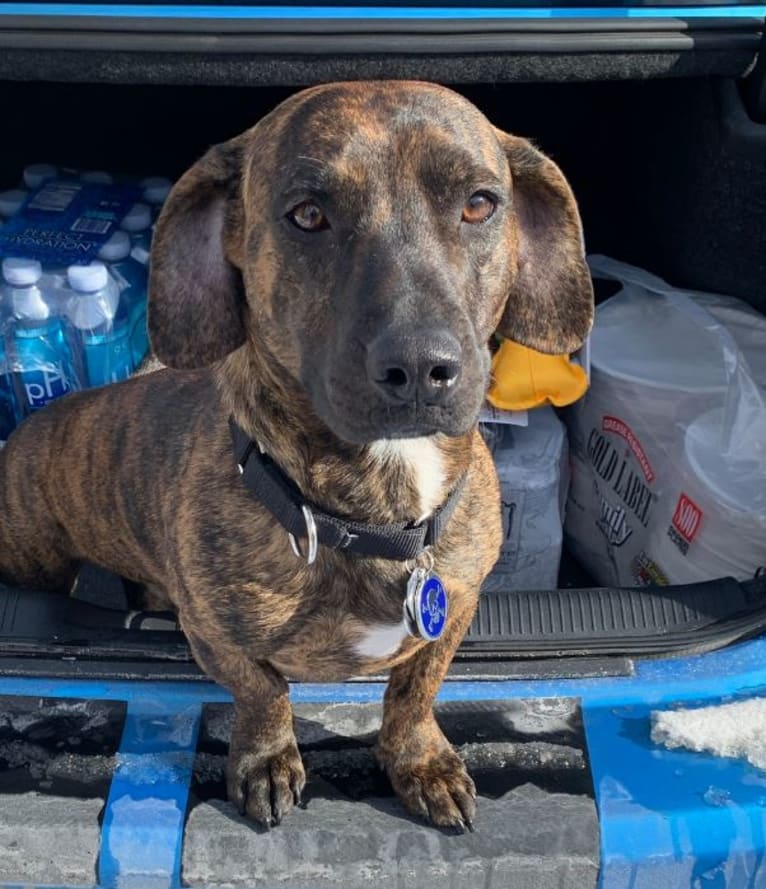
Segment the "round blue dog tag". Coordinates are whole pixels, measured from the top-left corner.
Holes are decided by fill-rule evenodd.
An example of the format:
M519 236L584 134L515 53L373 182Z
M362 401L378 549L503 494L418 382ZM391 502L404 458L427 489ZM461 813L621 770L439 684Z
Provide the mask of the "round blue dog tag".
M442 635L448 615L448 599L446 591L439 577L433 573L420 568L414 571L409 579L405 607L405 614L410 633L433 642Z

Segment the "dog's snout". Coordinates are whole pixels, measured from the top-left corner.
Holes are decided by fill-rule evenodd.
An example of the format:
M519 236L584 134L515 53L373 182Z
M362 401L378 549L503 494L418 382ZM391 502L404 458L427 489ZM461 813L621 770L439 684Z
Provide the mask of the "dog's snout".
M462 363L462 349L457 339L447 329L404 333L384 332L369 345L367 353L367 371L369 380L389 401L401 403L419 400L432 404L444 402L451 394L460 375Z

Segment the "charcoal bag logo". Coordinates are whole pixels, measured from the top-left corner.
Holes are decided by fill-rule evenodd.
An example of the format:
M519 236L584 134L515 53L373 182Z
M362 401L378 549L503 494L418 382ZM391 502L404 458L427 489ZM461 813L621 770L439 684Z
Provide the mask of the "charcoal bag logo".
M685 556L688 552L689 546L699 530L704 512L686 494L682 493L679 498L672 520L667 532L670 539Z
M600 501L600 517L596 523L599 530L603 533L610 545L620 547L630 538L633 532L627 520L625 507L615 507L602 497Z

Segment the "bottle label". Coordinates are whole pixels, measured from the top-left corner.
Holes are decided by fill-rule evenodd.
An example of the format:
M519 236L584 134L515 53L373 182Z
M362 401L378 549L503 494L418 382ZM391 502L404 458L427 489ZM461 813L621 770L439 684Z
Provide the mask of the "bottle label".
M137 367L141 362L149 350L149 341L147 323L147 304L145 298L133 308L130 318L130 339L133 363Z
M89 386L100 386L121 381L129 378L133 370L133 364L129 340L126 330L122 332L114 332L106 336L85 338L85 360Z
M13 393L7 377L3 374L0 378L0 441L6 440L16 425L16 412L14 408L14 402Z
M66 394L71 390L71 386L65 374L61 365L54 365L53 368L26 371L21 373L21 381L26 403L30 411L35 411L44 407L50 402Z

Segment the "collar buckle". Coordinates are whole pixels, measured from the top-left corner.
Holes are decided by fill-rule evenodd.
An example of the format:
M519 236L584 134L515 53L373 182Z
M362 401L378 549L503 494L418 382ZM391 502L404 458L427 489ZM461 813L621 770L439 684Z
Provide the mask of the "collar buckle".
M229 423L236 464L243 483L250 493L266 507L287 532L291 549L310 566L317 559L319 543L331 549L340 549L355 555L399 561L416 558L426 549L435 544L458 504L467 476L461 476L444 504L427 519L415 524L394 523L379 525L354 521L325 512L318 506L307 501L295 484L265 452L259 442L254 441L230 418ZM305 551L297 540L306 536Z
M359 538L359 534L353 533L344 528L344 535L338 547L341 549L345 549L352 545L354 541Z

